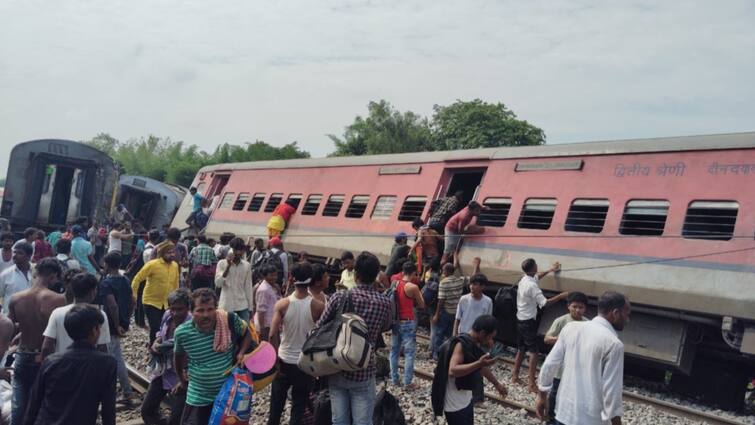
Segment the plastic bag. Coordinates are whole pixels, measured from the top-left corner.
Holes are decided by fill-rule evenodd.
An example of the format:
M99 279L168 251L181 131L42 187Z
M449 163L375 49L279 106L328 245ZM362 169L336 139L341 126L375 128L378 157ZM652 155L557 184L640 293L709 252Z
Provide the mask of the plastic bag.
M241 368L234 368L215 399L210 419L208 425L248 425L251 418L252 411L253 391L253 383L252 378L246 370Z

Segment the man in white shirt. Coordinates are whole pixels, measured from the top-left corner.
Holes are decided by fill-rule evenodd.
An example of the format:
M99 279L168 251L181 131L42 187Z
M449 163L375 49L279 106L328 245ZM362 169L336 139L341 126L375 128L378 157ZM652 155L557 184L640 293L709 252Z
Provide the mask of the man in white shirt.
M116 223L113 228L109 234L108 243L108 252L116 252L121 253L123 241L128 239L133 238L133 234L128 227L124 228L124 224L120 223Z
M9 311L8 307L11 297L16 293L29 289L32 282L32 276L30 260L33 254L33 249L32 245L22 240L14 244L13 253L13 258L14 266L8 268L0 274L0 298L2 298L2 311L6 316Z
M219 308L229 312L234 312L245 321L249 321L251 312L254 304L253 299L253 287L251 266L249 262L244 259L245 255L246 246L243 240L239 238L234 238L230 243L231 249L226 258L218 261L215 279L215 287L221 289L221 294L219 300Z
M598 316L586 323L573 322L566 325L561 332L555 345L542 366L538 384L537 411L539 418L544 419L549 389L559 369L563 366L563 372L557 398L556 409L556 423L567 425L620 425L623 412L622 400L624 348L617 334L629 320L630 304L626 297L616 292L605 292L598 301Z
M64 324L65 315L77 304L93 304L97 293L98 280L95 276L87 273L79 273L72 278L71 286L74 296L74 303L60 307L53 310L49 318L47 326L43 333L44 339L42 344L41 355L43 359L53 353L59 353L65 350L73 343L73 339L69 335L66 330ZM101 311L104 321L101 328L97 346L100 351L107 352L107 346L110 342L110 334L108 321L106 313Z
M148 240L142 253L144 265L145 264L150 261L154 249L156 245L158 245L160 240L160 236L159 231L154 229L149 231L148 236Z
M35 250L34 243L37 238L38 230L34 228L27 228L24 232L24 238L17 240L13 246L13 250L21 243L26 242L32 246L32 254L29 256L30 260L33 256Z
M528 258L522 262L522 269L525 274L518 283L517 296L517 319L518 349L512 374L512 382L520 385L519 373L525 352L529 353L529 364L528 383L529 391L537 393L535 377L537 365L538 344L539 342L537 334L538 329L537 316L537 309L551 305L560 301L568 296L568 292L564 292L547 300L538 285L540 279L551 272L558 272L561 265L557 262L548 270L538 273L538 266L534 259Z

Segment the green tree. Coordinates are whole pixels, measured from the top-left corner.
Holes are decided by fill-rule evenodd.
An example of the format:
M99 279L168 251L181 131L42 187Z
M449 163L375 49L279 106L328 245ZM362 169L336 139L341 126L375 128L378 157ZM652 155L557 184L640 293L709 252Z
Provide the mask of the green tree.
M107 153L119 164L122 174L145 176L161 181L186 186L190 185L199 169L207 165L222 163L297 158L309 158L309 153L300 149L295 141L281 147L276 147L259 140L253 143L246 143L242 145L223 144L217 147L212 154L202 151L195 145L188 145L180 141L174 141L169 138L160 138L153 135L121 142L105 133L101 133L92 139L84 142Z
M450 150L508 146L540 145L545 143L545 134L543 130L523 120L519 120L514 112L509 109L502 103L488 103L478 99L471 101L463 101L459 100L448 106L435 105L432 120L433 143L436 150Z
M427 119L409 111L403 113L393 108L391 104L384 100L377 102L369 102L368 107L368 114L366 118L357 115L353 124L346 127L342 139L330 133L328 137L335 143L336 149L331 156L343 156L411 152L433 150L431 143L432 137Z

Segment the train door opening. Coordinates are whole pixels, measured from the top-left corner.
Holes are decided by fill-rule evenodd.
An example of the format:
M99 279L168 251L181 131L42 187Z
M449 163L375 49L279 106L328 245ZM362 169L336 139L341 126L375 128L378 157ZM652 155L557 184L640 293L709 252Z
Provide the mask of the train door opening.
M463 192L462 200L464 206L470 201L475 199L485 173L486 169L482 168L483 169L476 168L478 169L472 169L450 170L451 173L445 196L452 196L458 191Z
M152 224L152 220L161 200L160 194L146 190L142 190L135 188L126 186L122 186L119 204L123 204L136 220L140 221L145 228L150 228Z
M72 205L72 199L75 195L74 184L75 177L80 170L70 167L49 165L52 170L45 173L53 180L48 213L48 222L52 225L65 225L67 221L71 207L77 207L77 205ZM44 211L44 209L39 210Z

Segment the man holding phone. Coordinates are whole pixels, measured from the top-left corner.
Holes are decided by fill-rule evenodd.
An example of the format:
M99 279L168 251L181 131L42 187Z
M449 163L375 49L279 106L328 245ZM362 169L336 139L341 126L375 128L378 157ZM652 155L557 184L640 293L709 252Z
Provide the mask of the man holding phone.
M466 425L474 423L474 412L473 391L483 377L492 383L501 396L505 398L507 394L507 388L495 378L493 372L489 369L497 360L493 355L484 352L484 347L492 347L497 330L497 320L491 315L483 315L476 318L469 333L463 333L450 339L441 346L438 362L434 374L431 397L434 414L438 416L445 415L448 425Z
M230 312L234 312L245 321L249 321L250 317L250 313L253 309L253 286L251 266L245 258L246 245L241 238L234 238L229 243L231 250L226 258L218 261L215 282L215 286L221 290L219 302L219 308Z

